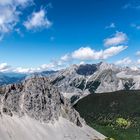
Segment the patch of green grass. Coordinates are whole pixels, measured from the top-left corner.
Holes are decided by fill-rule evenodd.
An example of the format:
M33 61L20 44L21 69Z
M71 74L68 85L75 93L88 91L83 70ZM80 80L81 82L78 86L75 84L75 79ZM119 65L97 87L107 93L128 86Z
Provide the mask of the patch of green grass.
M112 93L96 94L92 94L82 99L74 106L81 116L86 120L87 124L94 128L103 134L108 137L113 138L116 140L140 140L140 91L121 91Z

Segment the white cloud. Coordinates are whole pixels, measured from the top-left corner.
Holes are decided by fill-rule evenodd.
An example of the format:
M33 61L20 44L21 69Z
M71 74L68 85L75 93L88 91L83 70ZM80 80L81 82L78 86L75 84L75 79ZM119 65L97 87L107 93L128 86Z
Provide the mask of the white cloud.
M86 60L97 60L104 59L108 59L108 58L118 54L127 48L127 46L119 46L115 47L111 47L104 50L97 51L93 49L92 49L89 47L83 47L77 50L72 53L72 57L73 59Z
M70 60L70 55L68 54L66 54L60 58L62 61L66 61Z
M25 22L24 23L25 28L26 26L26 29L31 30L32 29L45 28L49 28L52 24L48 19L46 15L46 13L45 9L41 9L41 10L37 12L33 12L31 16L27 18L29 19Z
M10 6L14 7L19 6L25 6L27 4L32 4L33 2L33 0L0 0L0 5L3 6Z
M13 72L22 73L32 73L36 71L36 69L32 68L27 68L17 67L19 68L15 68L13 71Z
M13 0L0 0L0 5L4 5L2 6L8 5L13 3Z
M0 10L0 33L2 37L4 34L9 32L13 30L14 27L18 21L18 18L19 14L16 10L15 8L7 7L1 7Z
M140 65L140 59L138 59L137 62L138 65Z
M16 4L17 2L17 5L23 6L27 6L27 4L33 4L33 0L13 0Z
M123 9L127 9L132 7L133 6L129 3L128 3L124 5L123 8Z
M56 67L53 63L49 63L51 64L44 64L39 67L35 68L26 68L20 67L13 69L13 72L22 73L30 73L39 72L47 70L51 70Z
M134 9L139 10L140 8L140 3L136 2L132 3L128 3L126 4L121 8L126 9Z
M56 70L62 67L63 65L62 61L58 60L60 61L54 61L47 64L44 64L38 67L34 68L22 68L24 67L13 68L13 72L22 73L29 73L40 72L50 70Z
M40 69L41 67L41 70L47 70L55 68L57 66L53 63L48 63L50 64L45 64L41 65Z
M80 65L84 65L85 63L86 62L82 61L78 64Z
M77 50L72 53L72 58L77 59L85 60L92 59L97 59L92 57L94 57L98 56L97 55L97 54L96 52L96 56L93 54L95 54L95 50L93 50L89 47L83 47Z
M23 73L31 73L44 71L49 70L57 70L63 68L68 64L66 63L72 60L82 60L80 64L84 64L85 62L83 61L90 60L96 60L107 59L115 55L119 54L119 53L127 48L127 46L117 46L115 47L111 47L104 50L97 51L92 49L89 47L84 47L74 51L75 52L73 52L69 54L67 54L63 56L59 59L57 61L53 61L47 64L44 64L36 68L24 68L20 67L13 69L14 72Z
M0 72L5 72L10 70L11 69L11 65L10 67L7 63L1 63L0 66Z
M27 17L27 22L26 20L23 24L22 21L21 19L20 21L21 15L22 15L24 11L23 10L29 6L35 6L34 0L0 0L0 40L2 40L5 35L9 33L14 31L15 32L19 33L21 35L23 35L21 29L20 31L21 27L17 32L17 28L19 28L22 24L22 26L24 25L27 29L31 30L32 29L44 28L48 28L53 24L48 20L47 16L47 13L45 9L41 9L41 10L37 12L34 12L30 15L32 16ZM20 26L17 26L18 25Z
M133 62L132 61L129 57L126 57L126 58L119 60L114 64L118 65L129 65Z
M111 28L115 28L116 27L115 23L111 23L110 25L105 27L107 29Z
M140 56L140 51L137 51L136 54L138 56Z
M20 15L22 12L21 13L21 8L19 7L26 7L26 6L31 4L32 0L0 0L0 39L2 40L5 34L9 33L10 32L14 31L14 29L17 24L17 22L18 24L20 20L19 19Z
M140 25L135 24L131 24L131 27L133 27L138 30L140 30Z
M113 37L105 39L104 41L104 45L107 46L111 46L123 44L127 42L127 38L128 39L126 34L122 32L116 32L116 33Z

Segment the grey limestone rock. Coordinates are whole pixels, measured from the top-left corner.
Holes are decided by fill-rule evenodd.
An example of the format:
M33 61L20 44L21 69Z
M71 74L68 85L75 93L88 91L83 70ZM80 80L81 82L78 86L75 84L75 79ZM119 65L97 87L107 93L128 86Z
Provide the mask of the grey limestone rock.
M21 83L17 84L13 84L1 87L0 90L0 104L1 114L11 115L9 116L17 115L21 118L23 115L27 115L32 118L33 118L42 122L48 122L56 120L58 120L60 116L65 118L69 120L79 126L82 126L82 123L85 123L83 119L81 119L78 113L74 110L69 101L69 100L64 98L60 93L56 87L51 84L48 78L44 77L35 76L28 79L26 79Z

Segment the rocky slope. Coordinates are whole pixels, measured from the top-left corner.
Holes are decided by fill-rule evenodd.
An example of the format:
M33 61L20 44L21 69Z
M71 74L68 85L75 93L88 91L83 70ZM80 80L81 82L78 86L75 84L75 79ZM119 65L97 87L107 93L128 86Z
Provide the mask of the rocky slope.
M48 78L44 77L33 76L33 77L26 79L21 83L17 84L13 84L6 86L0 87L0 124L1 122L0 129L0 136L1 134L0 140L21 140L25 139L28 140L32 139L37 140L49 140L53 139L60 140L85 140L104 139L105 137L96 131L90 128L85 124L84 120L80 118L79 114L73 109L68 100L63 97L59 92L58 89L51 84Z
M52 83L52 84L58 87L60 91L65 97L75 99L85 96L88 94L93 93L97 93L112 92L120 90L136 90L140 89L140 70L134 70L130 68L126 67L122 68L117 66L113 64L110 64L104 62L97 64L73 65L70 67L60 71L49 77Z

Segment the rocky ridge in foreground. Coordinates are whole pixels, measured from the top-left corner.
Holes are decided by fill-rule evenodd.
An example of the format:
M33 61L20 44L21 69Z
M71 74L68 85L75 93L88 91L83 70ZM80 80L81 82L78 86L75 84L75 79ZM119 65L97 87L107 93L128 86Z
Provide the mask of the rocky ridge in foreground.
M63 135L68 135L69 139L71 138L72 135L75 135L75 139L73 136L72 140L81 140L85 140L85 138L91 140L96 138L100 139L104 139L105 137L99 133L92 129L87 126L84 121L79 115L79 113L74 110L67 99L66 99L61 95L56 87L54 87L46 77L41 77L35 76L28 79L26 79L21 83L17 84L13 84L1 87L0 92L0 115L1 113L0 121L2 125L0 127L0 134L2 134L2 140L16 140L16 139L20 140L24 139L22 136L24 131L22 130L30 128L33 129L33 133L38 133L38 137L36 137L36 134L25 134L27 140L31 138L36 140L37 138L40 140L47 140L52 139L59 132L58 129L62 129L65 133L60 134L60 139L58 136L58 140L66 139L67 140L68 138ZM60 122L60 126L56 126L54 125ZM49 123L55 127L50 128ZM78 132L80 130L79 134L73 132L74 130ZM79 136L80 132L81 132L83 136ZM6 127L8 121L9 127ZM41 134L44 130L46 133ZM15 128L11 130L10 127ZM3 133L3 129L7 129L4 131ZM18 127L20 129L15 129ZM30 123L28 122L30 119ZM21 135L18 134L21 133ZM51 133L51 138L50 136Z

